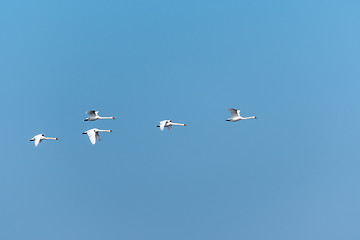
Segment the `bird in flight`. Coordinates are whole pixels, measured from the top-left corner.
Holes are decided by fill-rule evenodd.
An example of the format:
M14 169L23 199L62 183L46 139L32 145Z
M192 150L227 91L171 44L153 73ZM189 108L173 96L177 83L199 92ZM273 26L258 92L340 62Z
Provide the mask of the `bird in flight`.
M116 119L113 117L100 117L98 114L99 111L91 110L86 113L89 115L89 118L84 119L84 121L95 121L99 119Z
M44 137L44 134L39 134L35 136L31 139L28 141L34 141L35 147L37 147L40 142L41 144L42 140L58 140L58 138L52 138Z
M226 119L226 121L230 121L235 122L240 120L253 119L257 119L256 116L246 117L241 117L240 114L240 110L234 109L235 108L231 108L227 111L230 111L231 114L231 118Z
M99 132L112 132L112 130L100 130L96 128L92 128L94 129L91 129L87 131L82 133L83 134L87 134L92 144L95 144L97 139L99 141L100 141L100 137Z
M186 126L186 124L178 123L174 123L170 120L162 120L164 121L160 121L160 124L156 127L160 127L160 130L163 131L166 126L170 131L173 128L171 127L176 125L179 126Z

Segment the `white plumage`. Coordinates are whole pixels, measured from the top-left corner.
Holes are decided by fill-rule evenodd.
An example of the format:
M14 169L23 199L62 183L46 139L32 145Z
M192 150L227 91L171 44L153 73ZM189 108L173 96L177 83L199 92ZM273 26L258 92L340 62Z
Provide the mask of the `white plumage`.
M58 138L52 138L44 137L44 134L39 134L35 136L31 139L28 141L34 141L35 146L37 147L40 142L41 144L42 140L58 140Z
M226 121L230 121L235 122L241 120L252 119L256 119L256 116L246 117L241 117L240 112L241 111L233 108L231 108L227 111L230 111L231 117L232 118L226 119Z
M100 137L99 132L112 132L112 130L100 130L96 128L92 128L94 129L91 129L87 131L82 133L83 134L87 134L92 144L95 144L97 139L99 141L100 141Z
M159 122L161 123L156 127L160 127L160 130L163 131L166 126L169 129L167 130L171 130L173 125L174 127L175 125L180 126L186 126L186 124L178 123L174 123L170 120L164 120Z
M84 119L84 121L95 121L99 119L116 119L113 117L100 117L98 114L99 111L91 110L86 113L89 115L89 118Z

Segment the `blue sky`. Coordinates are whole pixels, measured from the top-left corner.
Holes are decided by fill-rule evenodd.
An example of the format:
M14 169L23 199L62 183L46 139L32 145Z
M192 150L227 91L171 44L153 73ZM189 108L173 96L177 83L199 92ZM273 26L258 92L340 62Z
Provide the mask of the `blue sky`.
M359 239L360 194L359 183L359 103L360 21L358 1L163 1L3 1L0 6L0 64L2 123L0 174L0 238L6 240L31 239L37 240L78 239L180 240L201 239L275 239ZM94 146L80 133L94 127L114 130L102 135L102 141ZM225 122L230 107L239 108L244 116L256 115L259 119L233 123ZM88 109L98 109L103 116L115 116L116 120L82 122ZM188 127L177 127L170 131L160 132L156 125L164 119L187 123ZM37 149L28 140L39 132L61 140L42 142Z

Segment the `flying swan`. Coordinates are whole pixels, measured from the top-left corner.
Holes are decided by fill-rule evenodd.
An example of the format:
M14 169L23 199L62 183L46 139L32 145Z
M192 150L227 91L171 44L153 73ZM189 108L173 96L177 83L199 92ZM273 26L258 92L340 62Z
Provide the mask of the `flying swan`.
M156 127L160 127L160 130L163 131L166 126L170 131L173 128L171 127L175 125L182 126L186 126L186 124L176 123L174 123L170 120L164 120L159 123L161 124Z
M99 111L91 110L86 113L89 114L89 118L84 119L84 121L94 121L100 119L116 119L113 117L100 117L98 114Z
M256 116L246 117L241 117L240 114L240 110L234 109L235 108L231 108L227 111L230 111L231 115L231 118L227 119L226 120L226 121L230 121L235 122L241 120L252 119L256 119Z
M35 146L36 148L41 141L42 143L42 140L58 140L58 138L52 138L44 137L44 134L39 134L35 136L31 139L28 141L34 141Z
M99 141L100 141L100 137L99 132L112 132L112 130L100 130L96 128L92 128L94 129L91 129L87 131L82 133L83 134L87 134L92 144L95 144L97 139Z

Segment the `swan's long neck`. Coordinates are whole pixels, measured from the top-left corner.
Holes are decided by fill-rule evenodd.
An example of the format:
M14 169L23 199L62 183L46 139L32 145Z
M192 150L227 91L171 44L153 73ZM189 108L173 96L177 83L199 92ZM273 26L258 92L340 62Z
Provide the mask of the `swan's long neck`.
M249 119L256 119L256 116L250 116L252 117L247 117L243 118L244 120Z
M53 138L43 137L42 140L58 140L58 138Z
M186 124L176 123L172 123L171 121L170 125L175 125L182 126L186 126Z
M99 119L116 119L113 117L99 117Z
M112 130L97 130L97 132L112 132Z

